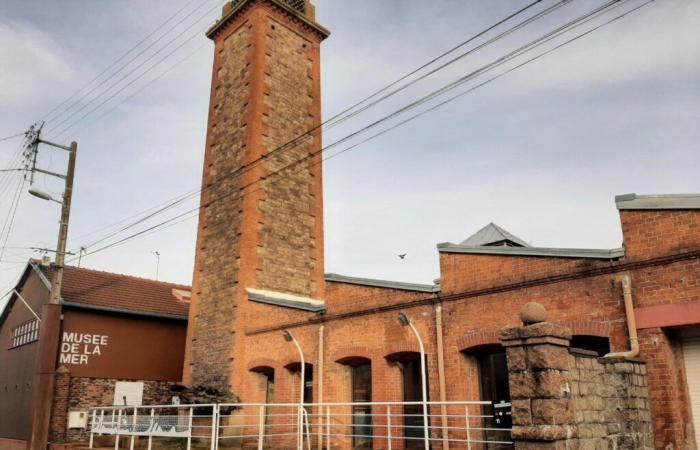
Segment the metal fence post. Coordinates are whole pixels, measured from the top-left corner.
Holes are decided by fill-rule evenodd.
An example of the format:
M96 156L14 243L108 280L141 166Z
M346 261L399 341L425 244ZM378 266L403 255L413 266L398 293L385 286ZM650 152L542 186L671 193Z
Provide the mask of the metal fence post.
M309 422L310 424L310 419L308 413L305 409L302 409L302 416L303 420L305 418L304 422L305 426L307 441L307 450L311 450L311 440L310 427ZM302 447L303 445L303 437L302 439Z
M260 406L259 409L259 420L258 443L258 450L263 450L264 435L265 415L265 406Z
M151 408L150 417L149 431L148 440L148 449L146 450L151 450L152 448L152 437L153 439L152 433L154 428L155 422L154 423L155 412L155 408Z
M191 450L192 435L193 415L193 407L189 408L188 426L187 449L187 450Z
M119 409L117 417L115 440L115 450L119 450L120 427L121 423L121 417L122 411L123 410Z
M211 431L211 435L210 450L216 450L216 442L217 438L216 433L218 426L218 417L217 404L212 404Z
M388 446L388 450L392 450L392 441L391 420L391 407L387 405L387 430Z
M326 406L326 424L327 422L326 431L327 435L326 437L326 441L327 449L330 450L331 448L331 438L330 440L331 432L331 427L330 410L330 406Z
M216 418L215 437L215 445L214 450L218 450L219 446L219 435L220 431L221 413L221 406L220 404L216 404L216 414L217 420Z
M468 406L470 405L465 405L465 419L466 425L465 425L467 441L467 450L471 450L471 443L470 428L470 424Z
M137 417L137 409L135 406L132 421L132 428L131 432L132 432L130 444L130 450L134 450L134 444L136 427Z
M89 448L92 449L93 447L94 437L94 433L96 417L96 410L92 410L92 421L90 429Z

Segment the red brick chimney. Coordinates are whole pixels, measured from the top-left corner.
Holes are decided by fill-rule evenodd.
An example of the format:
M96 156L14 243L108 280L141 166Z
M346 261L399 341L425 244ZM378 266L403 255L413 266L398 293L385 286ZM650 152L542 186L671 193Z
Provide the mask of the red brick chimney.
M324 290L322 176L321 155L309 156L321 148L321 136L318 132L298 145L276 150L280 146L321 124L320 97L320 44L330 33L315 22L313 5L304 0L237 0L225 5L221 19L206 33L215 46L200 212L184 374L184 383L232 386L236 356L244 352L243 324L255 319L246 317L247 289L251 288L322 299Z

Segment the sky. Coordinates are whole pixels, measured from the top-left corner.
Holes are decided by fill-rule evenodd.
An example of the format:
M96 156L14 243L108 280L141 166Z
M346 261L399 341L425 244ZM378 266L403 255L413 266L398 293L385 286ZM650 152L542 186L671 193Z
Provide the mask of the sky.
M619 248L622 238L613 196L633 192L644 194L700 192L700 2L693 0L656 0L643 8L404 125L324 162L325 272L373 278L429 283L439 276L437 242L459 242L492 221L537 247ZM5 0L0 3L0 138L22 132L32 123L47 118L43 136L65 144L75 139L79 146L68 246L73 253L86 246L81 266L187 284L191 283L197 217L100 251L101 247L197 207L196 194L179 206L120 233L115 233L153 208L200 186L214 45L202 33L218 17L222 1L70 0ZM322 45L322 107L325 120L530 3L522 0L355 0L316 0L317 20L333 33ZM323 131L326 145L467 74L600 5L603 0L575 0L551 14L471 54L352 119ZM60 205L28 196L19 171L0 174L0 212L11 230L1 235L0 284L3 293L14 284L28 258L42 256L31 247L55 249ZM57 172L65 171L66 152L42 145L37 166ZM15 168L21 139L0 140L0 169ZM545 50L643 2L631 1L540 49ZM61 181L37 174L34 187L60 197ZM461 49L468 50L517 22L513 21ZM495 75L530 57L526 55L483 77ZM141 40L141 44L103 75L99 75ZM517 20L555 3L545 0ZM13 193L21 192L15 215L11 215ZM452 92L456 93L477 85L477 79Z

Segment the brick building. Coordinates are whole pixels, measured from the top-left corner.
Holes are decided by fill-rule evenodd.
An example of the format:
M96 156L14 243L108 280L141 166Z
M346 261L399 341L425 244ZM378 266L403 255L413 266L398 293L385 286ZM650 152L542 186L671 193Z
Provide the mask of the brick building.
M330 33L315 22L313 6L307 1L275 0L237 0L226 5L222 17L209 31L215 50L199 223L183 382L228 387L245 402L296 402L300 396L300 362L293 346L283 340L283 330L290 330L300 342L306 361L305 397L308 401L415 400L418 393L419 346L410 331L395 321L399 310L408 314L426 342L429 389L431 400L485 399L496 402L510 400L505 353L497 334L503 327L518 324L518 312L526 302L539 301L549 311L549 320L572 329L572 346L603 354L628 351L636 342L628 332L629 317L635 317L641 357L647 364L655 448L696 448L695 428L700 427L700 373L698 368L700 317L700 195L622 196L616 198L624 239L618 249L537 248L491 224L459 244L439 243L440 279L434 286L333 275L323 273L323 220L320 115L319 46ZM629 287L635 316L626 316L623 282ZM316 130L304 139L291 140L309 130Z
M181 379L189 302L189 287L139 278L69 266L65 268L61 300L61 342L56 354L55 390L53 394L49 441L79 440L85 437L84 419L89 407L111 404L163 403L171 400L170 386ZM0 449L22 449L30 438L33 422L33 404L41 310L49 299L53 268L38 261L30 261L0 317ZM74 425L69 429L69 417Z

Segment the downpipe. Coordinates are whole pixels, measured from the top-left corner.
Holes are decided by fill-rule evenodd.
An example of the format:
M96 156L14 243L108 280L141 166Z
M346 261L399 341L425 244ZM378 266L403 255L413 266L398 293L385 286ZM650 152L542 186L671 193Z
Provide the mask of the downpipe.
M628 351L611 353L606 354L605 357L616 357L631 358L636 357L639 353L639 346L634 309L634 305L632 296L631 281L629 274L625 273L622 277L623 294L627 326L630 344L630 350Z

